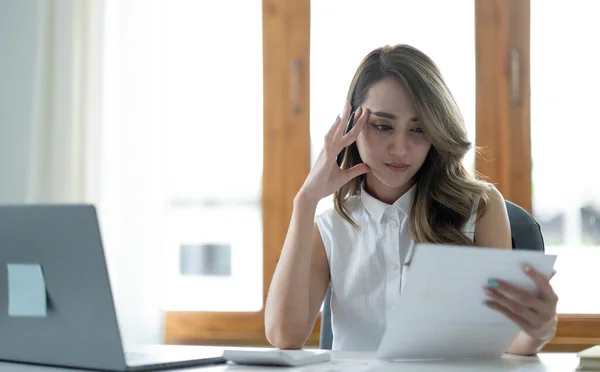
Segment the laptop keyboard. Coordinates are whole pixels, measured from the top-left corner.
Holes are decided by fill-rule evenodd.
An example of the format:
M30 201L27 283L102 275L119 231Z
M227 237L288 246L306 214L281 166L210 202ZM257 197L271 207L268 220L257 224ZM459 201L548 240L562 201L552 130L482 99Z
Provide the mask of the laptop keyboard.
M137 347L124 350L126 362L129 366L160 365L179 363L187 363L207 359L219 358L223 351L219 349L213 352L209 349L208 351L201 348L188 348L170 347L166 345L155 347Z

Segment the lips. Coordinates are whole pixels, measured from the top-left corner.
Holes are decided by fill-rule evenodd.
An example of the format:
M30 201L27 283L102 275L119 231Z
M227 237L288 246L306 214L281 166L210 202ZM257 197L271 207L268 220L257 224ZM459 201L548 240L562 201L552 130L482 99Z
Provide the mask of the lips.
M386 166L391 170L395 172L405 172L409 167L409 165L408 164L400 163L386 163Z

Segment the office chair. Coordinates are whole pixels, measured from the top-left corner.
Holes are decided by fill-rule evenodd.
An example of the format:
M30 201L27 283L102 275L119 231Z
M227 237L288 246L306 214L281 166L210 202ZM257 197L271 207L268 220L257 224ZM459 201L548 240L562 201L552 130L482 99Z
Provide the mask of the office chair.
M540 226L534 218L525 210L519 206L509 201L505 201L508 214L512 238L512 249L541 251L545 253L545 246ZM331 322L331 287L329 285L324 301L321 319L320 342L320 348L329 350L332 348L333 338Z

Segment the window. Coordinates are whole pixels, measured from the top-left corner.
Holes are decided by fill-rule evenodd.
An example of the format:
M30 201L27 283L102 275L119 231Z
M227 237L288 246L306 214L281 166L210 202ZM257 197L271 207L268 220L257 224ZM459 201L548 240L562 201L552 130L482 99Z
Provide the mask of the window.
M167 5L165 49L169 51L166 77L167 109L172 115L165 144L168 151L167 217L169 228L167 241L169 278L164 284L169 306L165 321L167 343L265 345L263 304L286 234L292 210L292 202L309 169L308 140L308 75L307 64L309 33L308 3L282 0L221 2L173 1L162 0ZM181 266L180 252L193 259L194 265Z
M600 313L590 285L599 279L592 268L600 262L600 256L596 253L594 204L597 193L594 188L598 183L585 167L594 136L593 116L589 115L595 95L588 90L598 78L587 64L598 60L598 54L590 47L596 27L588 14L593 13L590 2L476 0L477 96L477 142L486 149L486 159L476 159L477 170L491 178L506 198L530 211L542 226L548 253L558 253L556 277L551 281L560 298L557 337L544 349L548 351L578 351L600 342ZM557 22L566 27L555 30Z
M165 114L166 223L164 308L168 310L203 311L261 311L263 303L263 257L261 195L261 180L263 163L262 30L260 1L214 2L208 4L193 0L166 0L164 23L157 25L165 41L157 47L164 48Z
M600 176L589 167L596 155L600 121L597 117L598 96L597 89L600 84L600 71L594 67L600 65L600 51L595 47L600 28L595 16L596 4L585 0L572 1L568 3L561 1L531 0L531 84L532 190L533 214L541 225L549 253L558 254L556 278L552 281L560 298L558 309L561 314L600 314L600 299L584 289L591 283L600 283L600 272L597 268L600 263ZM556 27L556 20L560 19L561 27Z

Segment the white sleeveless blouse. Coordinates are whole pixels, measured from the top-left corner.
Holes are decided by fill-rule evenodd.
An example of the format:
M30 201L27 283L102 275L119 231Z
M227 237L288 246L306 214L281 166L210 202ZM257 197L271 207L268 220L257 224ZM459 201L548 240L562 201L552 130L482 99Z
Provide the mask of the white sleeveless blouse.
M414 190L414 186L392 205L381 202L370 195L363 188L360 194L348 199L347 204L351 216L361 229L355 229L332 208L316 216L316 222L323 240L330 269L332 293L331 302L333 341L333 350L364 351L372 351L376 350L384 333L388 312L394 310L393 306L400 294L403 263L409 250L414 243L409 230L408 221ZM465 225L462 231L473 240L477 208L475 204L471 217Z

